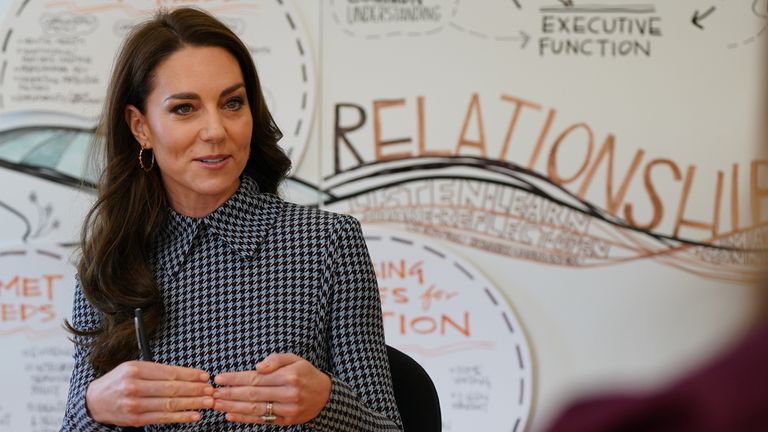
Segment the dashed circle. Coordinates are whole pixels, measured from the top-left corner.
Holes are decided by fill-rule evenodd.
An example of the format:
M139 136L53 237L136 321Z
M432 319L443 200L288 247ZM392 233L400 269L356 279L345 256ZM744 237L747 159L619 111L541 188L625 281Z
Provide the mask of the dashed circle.
M501 293L479 272L468 262L444 250L438 245L407 233L365 228L365 236L376 271L382 296L387 342L417 359L425 368L435 382L440 396L445 425L453 425L445 431L464 431L471 427L487 430L525 430L530 415L533 393L533 378L531 349L516 315ZM428 292L439 293L431 301L429 312L432 319L460 316L460 311L467 311L466 328L478 332L466 337L439 333L425 335L423 322L429 322L423 305ZM465 368L487 371L481 378L486 379L491 387L485 394L465 384L456 374ZM401 290L399 303L390 300L393 287ZM417 283L418 278L407 279L401 276L417 273L423 278ZM486 402L472 406L477 400ZM489 351L496 355L485 355Z
M201 6L227 21L235 32L248 44L253 39L266 42L273 51L263 65L259 65L259 75L271 75L275 80L262 80L262 85L279 96L280 112L272 112L287 137L279 143L291 159L294 166L298 165L305 150L315 110L315 73L310 44L306 29L292 3L281 0L239 1L211 1L201 5L196 0L174 2L174 6ZM46 110L61 111L74 110L73 114L90 116L99 113L101 102L90 101L86 111L57 99L71 97L71 92L89 91L89 96L102 100L108 73L106 62L97 61L89 65L87 73L99 78L95 84L80 84L71 88L63 82L52 84L54 92L45 91L48 96L42 98L34 91L15 91L24 98L13 102L10 86L16 84L9 79L15 59L24 64L12 48L18 39L28 37L53 37L37 26L39 16L55 14L86 15L100 19L99 36L88 35L84 42L87 46L98 47L105 53L94 58L109 57L128 28L139 18L147 17L155 8L138 3L121 2L95 6L76 1L55 3L51 8L40 2L18 0L7 16L0 42L0 102L0 110ZM253 31L268 32L271 38L258 37L248 38L249 28ZM256 16L261 22L242 19L249 14ZM111 44L109 39L101 36L104 31L115 39ZM270 61L279 63L270 68ZM288 41L275 37L288 37Z

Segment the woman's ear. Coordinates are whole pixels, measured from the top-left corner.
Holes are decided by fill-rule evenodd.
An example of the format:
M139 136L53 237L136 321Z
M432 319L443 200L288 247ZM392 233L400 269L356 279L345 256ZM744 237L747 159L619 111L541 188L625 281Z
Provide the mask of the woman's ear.
M142 147L147 149L152 148L151 142L149 138L148 130L145 117L144 116L139 109L132 105L128 104L125 109L125 120L135 138Z

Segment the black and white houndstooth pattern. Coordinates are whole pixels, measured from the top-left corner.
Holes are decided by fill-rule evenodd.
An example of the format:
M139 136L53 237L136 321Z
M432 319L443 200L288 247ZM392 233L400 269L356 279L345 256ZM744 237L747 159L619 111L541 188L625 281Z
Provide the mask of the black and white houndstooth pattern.
M224 371L252 370L257 362L273 352L293 352L332 375L332 391L327 405L317 417L306 424L286 427L229 423L220 412L205 410L201 421L194 424L158 425L147 428L153 431L322 431L330 432L401 431L400 420L394 398L384 341L380 303L375 275L358 222L354 218L287 203L272 195L260 194L254 181L244 176L239 191L220 208L204 218L193 219L171 211L166 225L156 240L152 263L168 315L157 337L150 342L157 362L204 369L213 376ZM62 431L104 431L117 429L93 422L86 411L84 391L95 375L87 360L87 349L77 348L66 413ZM79 328L95 328L100 318L77 289L73 312L73 325Z

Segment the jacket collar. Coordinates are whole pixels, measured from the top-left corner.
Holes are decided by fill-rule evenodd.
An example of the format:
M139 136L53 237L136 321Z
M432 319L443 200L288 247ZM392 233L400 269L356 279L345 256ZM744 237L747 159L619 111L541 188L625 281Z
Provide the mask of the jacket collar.
M255 255L259 244L266 239L270 229L277 216L281 201L278 197L272 195L260 193L256 182L249 177L243 176L238 191L220 207L210 214L204 217L202 222L245 258L252 259Z
M157 238L155 251L157 264L167 270L175 269L183 260L201 229L208 228L245 259L253 259L260 243L266 239L270 229L278 214L282 201L274 195L260 193L256 182L249 177L243 176L238 190L223 204L211 213L201 218L194 218L180 214L169 207L168 216L162 229Z

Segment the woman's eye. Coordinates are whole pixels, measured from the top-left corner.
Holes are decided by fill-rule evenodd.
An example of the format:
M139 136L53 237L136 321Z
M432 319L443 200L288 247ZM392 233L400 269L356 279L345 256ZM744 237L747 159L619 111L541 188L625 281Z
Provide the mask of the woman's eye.
M228 100L225 104L225 109L235 111L240 109L243 105L243 101L242 99L238 97L239 98L235 98Z
M188 104L183 104L173 107L171 111L174 113L182 115L189 114L193 111L193 109L192 105Z

